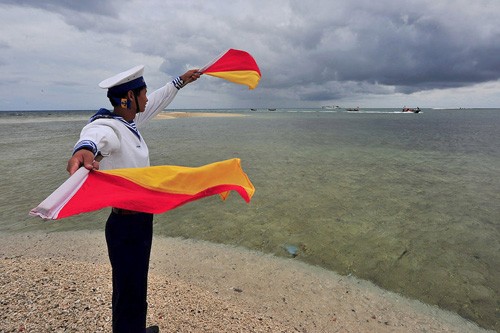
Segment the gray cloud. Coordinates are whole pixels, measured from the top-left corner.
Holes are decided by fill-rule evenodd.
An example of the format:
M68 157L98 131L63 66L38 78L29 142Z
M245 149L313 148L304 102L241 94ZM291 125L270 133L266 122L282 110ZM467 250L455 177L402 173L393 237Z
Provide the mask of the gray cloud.
M34 0L1 0L0 3L1 4L30 7L44 9L50 11L66 13L68 11L83 13L87 13L108 16L113 16L117 13L119 5L123 1L113 1L87 0L83 1L61 0L46 0L42 1Z
M468 18L473 25L460 27L467 19L467 12L456 13L457 9L447 8L456 11L454 15L446 15L444 11L429 12L427 6L417 9L398 8L397 2L390 3L376 2L382 8L392 8L392 12L369 7L361 11L360 6L353 8L354 2L342 11L351 13L342 17L336 16L334 20L319 20L304 27L288 29L288 33L277 34L288 39L290 62L298 64L301 57L307 63L300 71L283 78L284 81L291 79L295 82L314 82L319 80L346 82L352 81L395 86L397 91L408 93L421 90L464 86L474 83L500 79L499 58L491 55L498 54L498 43L492 42L500 37L498 28L481 36L481 32L476 21ZM451 23L443 18L450 16L456 20ZM483 19L477 16L478 21Z
M295 0L251 1L236 0L229 4L222 0L203 2L185 0L159 1L46 1L0 0L4 8L34 8L59 17L90 41L81 56L89 58L89 62L75 59L75 63L94 63L98 66L114 66L154 60L159 71L170 77L180 74L189 67L201 66L224 49L235 48L247 50L256 58L263 75L258 89L249 96L260 101L278 99L282 103L303 103L309 105L338 100L353 100L362 96L390 96L440 90L451 90L500 80L500 64L499 51L500 29L496 15L500 10L500 3L488 1L443 0L438 2L429 0L406 1L392 0L371 1L367 0L318 0L313 3ZM240 90L222 82L200 80L196 90L212 93L222 87L229 92L223 99L231 106L241 100ZM0 49L10 43L0 38ZM119 61L112 61L118 54Z

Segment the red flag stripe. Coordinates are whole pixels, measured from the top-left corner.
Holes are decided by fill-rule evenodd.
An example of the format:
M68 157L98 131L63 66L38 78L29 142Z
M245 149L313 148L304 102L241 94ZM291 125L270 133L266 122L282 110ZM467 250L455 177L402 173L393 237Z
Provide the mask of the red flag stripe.
M261 76L260 70L256 62L252 56L248 53L240 50L230 49L222 56L211 65L204 69L203 73L217 72L232 71L243 71L248 70L257 72Z
M239 193L246 202L250 202L250 198L243 187L236 185L219 185L212 187L193 195L168 193L147 189L133 182L119 176L112 175L98 172L90 172L86 181L81 187L60 211L57 217L58 219L81 213L88 212L108 207L114 207L137 211L157 214L165 212L187 203L204 197L227 192L233 190Z

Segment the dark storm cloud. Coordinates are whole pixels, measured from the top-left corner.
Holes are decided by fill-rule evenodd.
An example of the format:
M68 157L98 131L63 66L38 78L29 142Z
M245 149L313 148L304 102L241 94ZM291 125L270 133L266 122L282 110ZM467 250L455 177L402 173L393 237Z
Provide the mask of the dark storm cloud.
M351 87L349 81L362 82L364 87L380 85L393 86L397 92L408 93L424 90L465 86L500 78L500 57L495 56L500 49L496 41L500 40L500 31L484 6L490 2L485 0L469 3L443 0L438 6L427 0L411 1L382 0L378 1L319 1L313 4L300 1L280 1L274 6L263 2L252 6L237 2L226 9L220 0L194 11L193 4L176 1L171 13L166 11L156 19L138 9L137 18L142 24L136 27L137 33L131 35L131 47L134 51L166 58L161 69L167 73L179 71L185 64L187 59L202 64L209 54L216 54L226 45L230 47L243 43L259 58L263 72L271 74L262 84L270 88L315 85L321 86L326 82L339 82ZM106 25L87 15L77 13L119 16L125 2L101 1L46 1L8 0L3 2L63 12L70 10L76 13L64 19L79 29L127 33L133 28L126 28L118 22ZM154 43L155 38L146 39L152 32L162 36L162 44ZM328 96L327 92L317 91L316 96ZM252 15L264 11L263 17ZM482 29L486 25L492 25L487 29Z
M500 11L500 2L489 0L378 0L317 0L310 2L299 0L235 0L229 3L225 0L214 0L203 2L189 0L109 1L56 1L0 0L3 9L11 9L27 22L16 25L23 37L32 35L35 24L42 24L47 27L47 37L55 34L67 44L61 46L51 39L52 48L44 48L39 38L35 39L39 54L45 55L45 63L61 57L50 50L72 48L68 43L81 39L91 43L87 46L80 43L70 62L80 71L79 63L91 68L96 64L96 73L119 70L123 67L153 60L162 77L178 75L187 69L204 65L223 50L234 48L246 50L254 56L261 69L262 78L258 88L249 95L239 94L237 88L223 82L206 79L198 81L196 87L208 94L225 90L224 98L237 104L241 98L257 98L261 101L278 99L286 103L304 102L313 105L324 101L364 99L368 96L381 97L385 100L407 94L445 90L452 88L473 87L480 83L500 81L500 25L496 14ZM9 45L20 39L4 34L0 39L0 44ZM62 20L65 24L77 28L65 30L63 25L54 25ZM0 63L14 60L0 55ZM114 59L119 54L119 65ZM69 64L69 57L62 62ZM23 33L23 25L28 27Z
M369 4L359 0L342 5L332 4L327 12L331 14L330 19L321 13L329 7L325 4L308 14L304 7L296 7L296 19L308 21L305 25L298 24L275 30L276 36L268 39L271 52L283 52L287 55L279 60L282 67L289 68L288 75L273 78L270 86L288 86L293 83L310 84L325 82L348 83L352 81L365 83L365 87L379 85L394 86L396 92L408 93L425 90L465 86L500 79L500 57L495 56L499 50L500 30L491 15L485 15L486 9L477 11L482 5L477 3L468 11L453 5L442 8L428 8L423 1L412 9L407 2L386 1ZM327 91L317 91L318 97L328 96ZM277 62L271 64L269 69L278 66ZM338 93L332 91L331 98L335 98ZM337 6L337 12L332 11ZM483 29L489 23L490 27Z
M124 31L121 23L117 21L120 11L120 6L128 1L110 0L103 1L97 0L74 1L72 0L50 0L46 1L28 0L0 0L0 4L39 9L52 13L59 14L62 19L69 25L73 26L79 30L84 31L92 30L98 32L105 32L118 33Z
M35 0L0 0L0 4L4 4L37 8L57 12L62 12L71 11L85 13L89 13L107 16L114 16L117 12L118 1L85 0L80 1L66 0L45 0L41 1Z
M361 37L357 46L348 53L340 52L332 57L332 64L336 69L337 79L374 82L386 85L393 85L406 92L428 89L455 87L492 80L497 80L500 76L500 61L491 54L498 54L499 46L492 39L487 43L467 38L442 25L438 18L418 18L411 24L403 23L392 20L391 30L379 26L377 30L360 29L356 32ZM390 17L385 19L390 22Z

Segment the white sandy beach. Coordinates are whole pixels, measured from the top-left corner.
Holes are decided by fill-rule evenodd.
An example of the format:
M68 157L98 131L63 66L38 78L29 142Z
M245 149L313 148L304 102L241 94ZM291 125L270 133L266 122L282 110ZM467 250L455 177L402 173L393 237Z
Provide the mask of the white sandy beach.
M452 313L404 298L376 287L365 281L343 276L290 259L279 258L238 248L191 240L154 237L150 271L148 324L158 324L162 332L486 332L473 324ZM0 317L0 332L110 332L111 279L103 232L96 231L74 231L48 234L41 233L0 234L0 304L2 309Z

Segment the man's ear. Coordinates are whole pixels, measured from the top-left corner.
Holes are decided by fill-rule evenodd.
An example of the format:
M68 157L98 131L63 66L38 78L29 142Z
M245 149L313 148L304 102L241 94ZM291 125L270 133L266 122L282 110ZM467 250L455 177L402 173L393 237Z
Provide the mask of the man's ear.
M131 90L130 89L127 93L127 96L129 100L133 100L135 96L133 91Z

